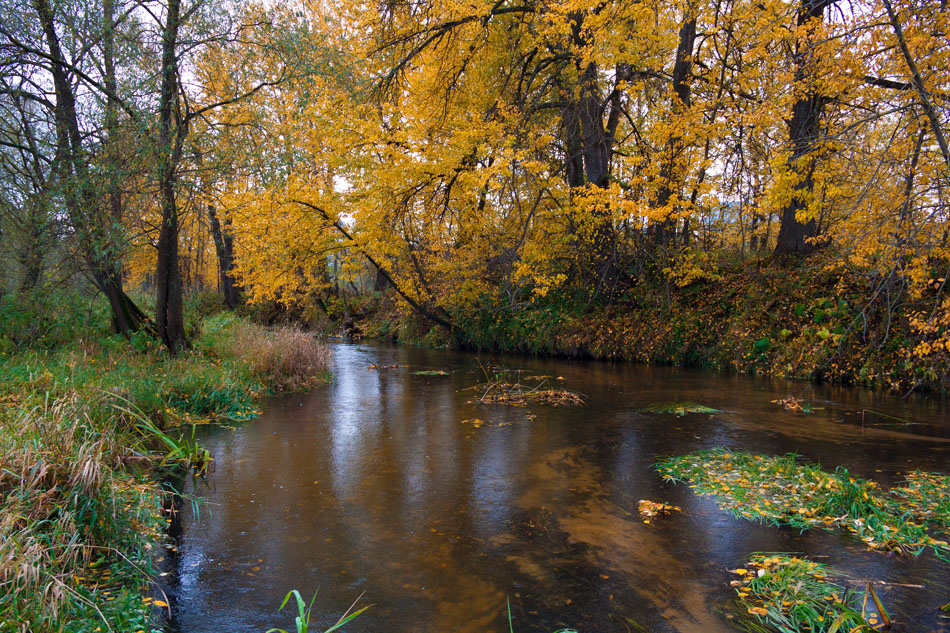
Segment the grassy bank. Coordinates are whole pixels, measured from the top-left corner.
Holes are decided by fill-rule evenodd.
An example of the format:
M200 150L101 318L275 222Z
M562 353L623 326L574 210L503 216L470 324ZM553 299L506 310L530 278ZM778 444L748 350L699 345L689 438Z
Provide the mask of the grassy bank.
M90 328L76 328L71 340L59 326L47 329L58 337L55 345L40 336L30 344L5 347L0 354L0 526L0 631L146 631L153 611L166 608L165 601L146 594L162 552L163 532L170 518L163 511L164 495L157 482L167 467L183 467L203 454L189 439L192 423L244 421L256 415L256 399L273 391L300 388L326 379L329 360L327 347L301 331L288 328L268 330L226 313L200 320L193 331L194 349L171 359L152 339L142 336L130 342Z
M545 296L514 296L500 292L462 300L448 308L458 329L452 336L387 300L363 307L362 335L426 345L458 345L489 351L588 357L652 364L697 366L745 372L907 390L914 388L944 391L950 388L950 376L945 371L950 355L945 344L950 326L933 307L940 297L936 289L915 297L866 272L826 267L821 260L809 260L795 268L752 265L718 269L716 274L680 287L644 282L618 294L612 302L591 301L585 290L567 287L550 290Z

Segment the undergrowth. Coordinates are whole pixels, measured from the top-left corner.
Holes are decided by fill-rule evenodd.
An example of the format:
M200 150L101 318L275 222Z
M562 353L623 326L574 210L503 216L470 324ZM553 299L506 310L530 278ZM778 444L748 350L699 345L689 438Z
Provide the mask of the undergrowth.
M940 335L916 324L920 313L931 313L936 294L928 291L919 297L887 297L878 291L879 280L860 271L831 270L820 260L806 261L795 269L759 265L724 267L720 275L678 287L643 279L609 299L592 297L583 288L563 287L538 297L525 292L514 298L510 289L457 299L445 308L456 328L450 333L390 301L380 301L361 325L365 337L392 338L411 344L473 348L479 350L620 360L647 364L693 366L903 390L915 389L950 390L950 374L946 373L947 352L927 342Z

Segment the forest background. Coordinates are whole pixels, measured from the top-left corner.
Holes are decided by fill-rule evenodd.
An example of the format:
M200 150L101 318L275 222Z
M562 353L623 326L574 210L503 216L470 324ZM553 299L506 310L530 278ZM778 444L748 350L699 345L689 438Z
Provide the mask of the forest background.
M950 299L944 289L950 265L948 209L950 94L950 10L945 3L901 0L480 1L233 3L207 1L3 0L0 164L0 351L54 346L73 337L65 324L96 300L108 305L112 329L129 338L142 331L176 355L192 343L183 308L187 298L215 291L223 303L268 322L297 322L325 332L355 331L413 342L707 366L909 389L950 387Z

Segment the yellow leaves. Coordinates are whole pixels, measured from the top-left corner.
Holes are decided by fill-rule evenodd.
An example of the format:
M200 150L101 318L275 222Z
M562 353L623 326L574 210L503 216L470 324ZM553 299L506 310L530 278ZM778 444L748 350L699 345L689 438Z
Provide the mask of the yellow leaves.
M638 503L638 510L643 521L648 524L650 523L652 518L663 515L667 515L674 511L681 511L680 507L669 504L642 499Z

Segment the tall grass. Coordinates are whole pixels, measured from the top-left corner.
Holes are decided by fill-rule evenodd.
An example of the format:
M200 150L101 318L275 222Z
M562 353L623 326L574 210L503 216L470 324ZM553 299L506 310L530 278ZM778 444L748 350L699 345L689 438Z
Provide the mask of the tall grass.
M295 327L283 326L269 329L228 314L223 314L207 319L204 324L203 333L205 342L216 355L228 359L238 359L247 363L253 376L277 390L293 390L308 387L327 378L331 357L329 348L315 337Z
M148 568L148 543L159 540L163 523L160 498L149 481L128 470L123 464L138 444L133 437L89 415L95 409L73 395L32 406L6 406L0 413L0 588L0 631L14 623L31 632L71 630L78 621L99 621L104 630L117 625L144 626L148 616L145 606L135 601L145 582L138 570Z

